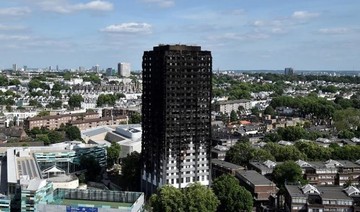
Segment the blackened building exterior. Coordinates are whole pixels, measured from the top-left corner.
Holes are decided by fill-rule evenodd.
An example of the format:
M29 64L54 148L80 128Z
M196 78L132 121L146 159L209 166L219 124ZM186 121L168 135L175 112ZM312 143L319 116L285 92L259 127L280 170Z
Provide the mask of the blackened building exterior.
M153 50L144 52L142 65L143 71L142 120L142 153L143 157L142 184L143 191L148 194L153 193L156 188L166 184L170 184L178 188L185 188L189 183L198 182L207 186L210 182L210 169L211 119L212 57L210 51L202 51L200 46L172 45L161 45L153 48Z

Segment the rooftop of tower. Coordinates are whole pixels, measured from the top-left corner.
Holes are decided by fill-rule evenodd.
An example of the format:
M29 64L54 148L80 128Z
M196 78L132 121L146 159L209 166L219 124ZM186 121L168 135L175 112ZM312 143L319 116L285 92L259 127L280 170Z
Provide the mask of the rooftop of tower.
M199 46L193 46L180 44L170 45L161 44L158 46L156 46L152 49L155 51L167 51L171 50L178 51L185 51L183 50L192 51L201 51L201 47Z

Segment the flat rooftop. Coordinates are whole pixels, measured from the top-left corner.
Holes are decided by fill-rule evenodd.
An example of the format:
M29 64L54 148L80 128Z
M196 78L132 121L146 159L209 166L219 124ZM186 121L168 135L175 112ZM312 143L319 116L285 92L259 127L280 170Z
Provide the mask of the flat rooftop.
M133 203L115 202L100 201L96 201L77 199L63 199L62 202L50 203L51 204L61 205L74 206L85 206L98 207L109 206L110 208L114 208L116 209L120 207L131 207Z
M265 177L254 170L241 170L236 172L236 177L238 178L242 178L242 180L249 184L249 182L253 186L271 185L276 185L271 181L269 180Z
M230 163L222 160L216 159L212 159L211 162L212 164L222 167L230 169L234 169L238 170L241 169L241 170L245 168L236 164Z

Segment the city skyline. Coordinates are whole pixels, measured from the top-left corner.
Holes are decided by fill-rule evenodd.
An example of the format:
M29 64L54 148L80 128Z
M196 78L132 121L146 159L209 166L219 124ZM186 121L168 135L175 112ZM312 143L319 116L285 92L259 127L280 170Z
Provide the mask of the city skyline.
M3 52L0 61L0 69L11 68L13 63L20 67L26 65L30 67L46 67L59 65L60 69L66 68L91 67L98 64L104 69L111 67L115 68L118 62L129 62L134 70L141 70L141 59L143 51L159 44L174 44L199 45L213 53L213 69L253 70L258 69L280 70L286 67L292 67L296 70L360 70L360 63L357 58L360 53L360 26L357 22L360 18L357 12L360 2L346 0L341 2L333 0L299 1L282 0L278 1L238 1L228 0L224 2L209 1L143 0L130 1L100 0L9 0L0 2L0 48Z

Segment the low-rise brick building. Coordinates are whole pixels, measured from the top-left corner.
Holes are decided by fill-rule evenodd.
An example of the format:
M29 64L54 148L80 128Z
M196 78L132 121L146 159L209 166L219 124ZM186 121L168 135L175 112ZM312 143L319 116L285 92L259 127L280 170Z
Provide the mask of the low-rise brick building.
M31 130L36 127L40 128L44 127L49 129L51 130L59 128L62 124L65 125L71 122L72 121L81 120L94 119L99 118L99 114L95 112L90 112L86 113L66 114L59 115L55 115L38 117L27 118L24 123L24 125L25 129L30 130Z
M273 202L272 202L275 198L278 191L276 184L269 180L265 177L254 170L246 170L242 171L237 171L235 176L238 180L239 178L240 185L244 186L253 196L255 201L255 205L257 208L262 207L268 205L273 205Z

